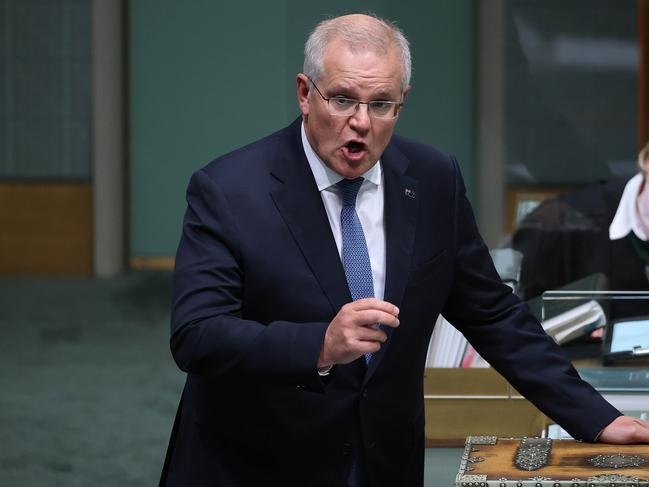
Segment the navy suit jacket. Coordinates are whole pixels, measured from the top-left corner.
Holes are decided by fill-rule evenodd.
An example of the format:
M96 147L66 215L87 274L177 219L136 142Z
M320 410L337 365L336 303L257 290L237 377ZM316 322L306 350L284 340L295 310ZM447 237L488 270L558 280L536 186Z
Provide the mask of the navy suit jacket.
M366 366L362 358L348 365L336 365L330 376L320 378L315 368L327 325L351 297L326 213L300 140L300 119L287 128L210 163L193 175L187 193L188 205L174 273L171 348L178 366L188 374L161 483L170 486L345 486L354 456L362 447L365 455L370 486L414 486L423 484L424 444L423 369L432 328L439 312L463 332L478 351L522 393L576 437L591 440L619 414L588 385L582 382L563 354L498 277L476 227L456 159L425 145L394 136L382 156L385 186L386 272L385 299L400 308L400 327L389 333L388 341Z

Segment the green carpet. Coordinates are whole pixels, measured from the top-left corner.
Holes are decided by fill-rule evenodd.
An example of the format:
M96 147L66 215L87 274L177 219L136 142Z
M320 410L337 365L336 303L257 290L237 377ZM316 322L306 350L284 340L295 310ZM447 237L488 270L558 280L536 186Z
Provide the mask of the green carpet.
M173 362L168 347L170 277L168 273L134 272L112 279L0 277L0 432L0 487L153 486L157 484L172 423L184 378ZM433 487L451 485L462 453L460 449L438 449L426 451L426 485Z
M0 356L0 487L62 486L155 486L162 465L165 448L184 377L175 367L168 350L169 273L129 274L116 279L32 279L0 278L0 326L3 332Z

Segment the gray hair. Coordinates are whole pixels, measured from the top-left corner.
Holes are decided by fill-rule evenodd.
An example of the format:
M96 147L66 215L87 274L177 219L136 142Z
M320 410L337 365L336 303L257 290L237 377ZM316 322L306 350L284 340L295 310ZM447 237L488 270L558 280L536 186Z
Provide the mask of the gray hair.
M370 22L359 21L358 16L344 16L323 21L318 24L307 39L304 50L304 61L303 72L315 82L324 76L324 67L322 61L326 49L330 42L336 39L341 39L353 50L369 50L384 54L391 48L397 48L400 54L402 69L402 90L409 85L411 77L411 57L409 43L401 30L393 22L373 16L366 16Z

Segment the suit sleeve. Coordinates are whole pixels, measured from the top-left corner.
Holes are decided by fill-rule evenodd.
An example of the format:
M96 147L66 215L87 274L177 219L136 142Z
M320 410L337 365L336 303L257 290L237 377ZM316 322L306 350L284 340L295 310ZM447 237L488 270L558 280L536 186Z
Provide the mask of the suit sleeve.
M193 175L187 190L187 208L183 223L182 235L177 252L172 287L173 291L171 349L175 360L182 370L195 374L218 375L236 374L266 376L268 380L293 381L318 389L323 386L315 368L328 323L295 323L283 321L264 323L243 319L243 285L246 275L242 262L242 247L237 235L237 226L246 222L236 221L223 193L202 169Z
M464 334L477 351L522 394L577 439L594 441L602 429L621 414L606 401L588 384L581 379L561 348L545 332L523 303L501 281L494 267L486 247L479 234L456 161L454 161L456 180L455 217L455 263L454 276L450 294L442 314Z

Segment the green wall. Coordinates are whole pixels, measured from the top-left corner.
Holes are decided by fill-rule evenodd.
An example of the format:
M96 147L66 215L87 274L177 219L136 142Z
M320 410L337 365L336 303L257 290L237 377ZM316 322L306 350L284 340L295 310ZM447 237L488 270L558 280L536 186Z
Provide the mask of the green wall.
M180 234L181 222L185 207L184 192L191 173L214 158L282 127L299 115L295 94L295 74L301 70L303 42L315 23L329 16L356 11L371 12L397 21L411 42L413 58L413 87L397 127L398 133L424 141L458 155L471 195L475 186L474 163L474 1L464 0L426 2L412 0L359 2L335 0L324 3L308 3L295 0L222 2L213 0L129 0L128 5L129 108L129 176L130 256L173 256Z

